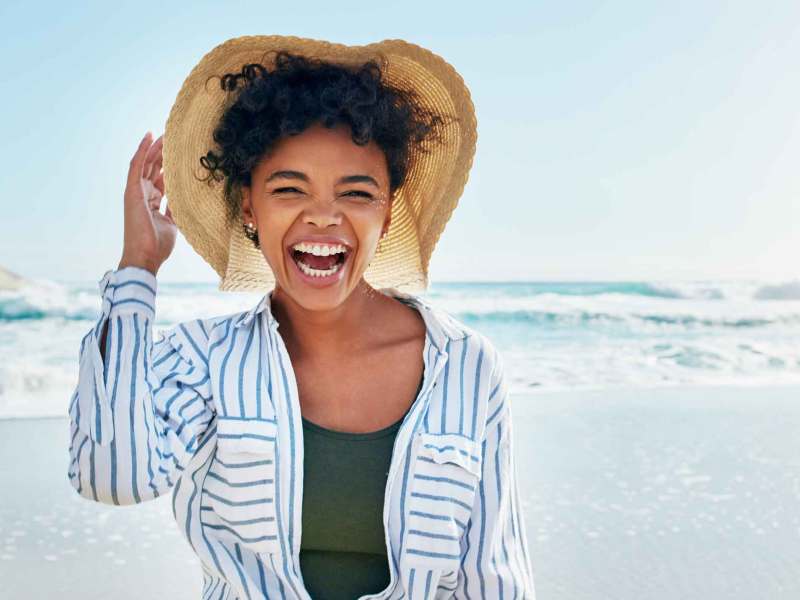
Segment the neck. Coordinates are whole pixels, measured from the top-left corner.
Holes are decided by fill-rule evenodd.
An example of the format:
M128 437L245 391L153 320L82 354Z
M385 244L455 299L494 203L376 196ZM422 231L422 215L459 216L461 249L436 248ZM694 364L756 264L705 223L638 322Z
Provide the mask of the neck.
M287 346L295 357L300 359L312 357L340 356L344 353L356 351L365 333L369 330L370 316L374 314L384 296L362 279L344 302L329 310L310 310L297 303L281 288L277 286L273 292L270 306L273 315L280 324L280 334Z

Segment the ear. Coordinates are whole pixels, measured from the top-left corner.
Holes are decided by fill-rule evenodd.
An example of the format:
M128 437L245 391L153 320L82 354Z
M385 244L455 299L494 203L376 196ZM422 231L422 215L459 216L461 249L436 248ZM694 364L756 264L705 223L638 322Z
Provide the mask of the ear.
M242 185L241 188L241 211L244 223L255 223L254 215L252 210L252 206L250 198L250 187Z
M384 221L382 232L382 235L386 233L390 227L392 210L393 201L394 201L393 195L390 195L390 199L385 220Z

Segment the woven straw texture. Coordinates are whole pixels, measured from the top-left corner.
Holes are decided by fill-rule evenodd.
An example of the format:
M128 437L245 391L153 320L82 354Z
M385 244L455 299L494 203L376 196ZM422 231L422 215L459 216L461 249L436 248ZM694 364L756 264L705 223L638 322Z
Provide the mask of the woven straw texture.
M227 225L222 182L201 182L208 173L200 164L200 157L210 150L218 150L211 135L223 112L228 94L220 88L219 77L228 72L239 72L244 64L257 62L271 68L269 52L281 49L347 65L357 65L374 58L382 68L388 83L400 88L413 90L423 105L438 114L456 116L442 130L442 143L432 144L426 153L412 151L406 182L395 192L389 231L364 275L365 280L375 288L393 287L412 294L428 288L428 267L434 248L464 189L474 157L477 137L477 125L473 103L463 79L450 64L429 50L399 39L383 41L362 46L353 46L290 36L244 36L231 39L217 46L204 56L185 80L172 107L165 127L163 151L165 194L176 224L188 242L211 266L220 277L219 289L223 291L266 291L275 285L274 275L263 255L244 234L241 217L231 226Z

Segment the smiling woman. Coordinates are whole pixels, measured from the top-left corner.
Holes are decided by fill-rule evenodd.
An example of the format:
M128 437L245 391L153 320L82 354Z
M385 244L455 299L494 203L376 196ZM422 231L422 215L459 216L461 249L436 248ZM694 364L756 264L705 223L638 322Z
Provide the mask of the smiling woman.
M231 39L205 56L187 79L170 114L164 137L153 142L146 135L131 162L125 197L125 236L121 264L102 278L103 312L81 343L79 383L71 400L70 481L83 497L112 504L133 504L172 491L175 518L204 568L203 598L381 599L534 598L532 571L517 487L509 396L500 355L486 337L402 288L426 286L430 255L463 189L475 150L476 122L467 87L450 65L429 51L397 39L359 47L274 35ZM172 251L177 228L221 276L221 289L257 289L266 292L257 306L243 313L186 321L152 341L158 269ZM217 77L221 96L206 85ZM171 207L159 211L166 191Z
M252 186L243 186L242 212L246 223L253 223L257 231L256 241L277 279L275 300L281 303L280 297L295 298L308 308L329 309L344 303L355 289L366 293L370 287L361 277L373 257L378 241L388 229L390 220L389 179L384 152L373 142L360 146L353 143L349 127L342 124L332 128L314 124L301 133L286 138L277 143L252 171Z

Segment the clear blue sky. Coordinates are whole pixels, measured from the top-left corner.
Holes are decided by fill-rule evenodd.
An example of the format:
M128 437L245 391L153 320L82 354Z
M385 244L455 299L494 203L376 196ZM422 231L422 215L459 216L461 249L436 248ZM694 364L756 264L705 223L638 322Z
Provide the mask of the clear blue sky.
M248 34L287 34L360 44L387 38L403 38L439 52L461 72L472 91L479 122L478 150L470 181L431 261L431 279L660 279L753 278L779 280L800 278L800 3L794 0L764 2L431 2L168 2L44 4L5 1L0 9L0 47L4 55L0 201L0 264L27 276L96 280L118 263L122 239L122 195L129 159L146 129L159 135L181 83L202 55L227 38ZM159 274L160 280L217 280L213 272L180 237L176 252Z

